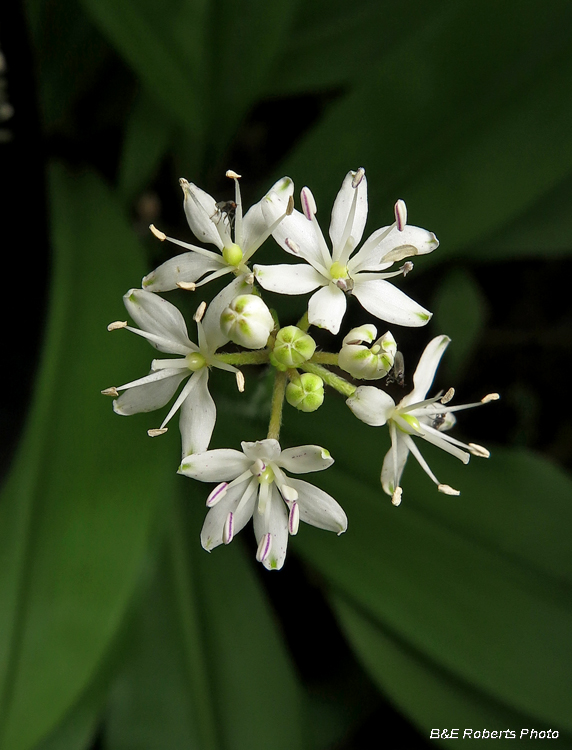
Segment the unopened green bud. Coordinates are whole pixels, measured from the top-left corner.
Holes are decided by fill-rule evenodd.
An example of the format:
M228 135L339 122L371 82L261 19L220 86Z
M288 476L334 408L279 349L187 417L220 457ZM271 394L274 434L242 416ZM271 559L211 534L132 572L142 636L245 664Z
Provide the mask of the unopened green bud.
M351 330L344 340L338 359L338 363L341 368L357 379L379 379L385 377L393 366L397 347L395 340L391 333L387 332L369 348L362 342L373 342L377 333L375 326L368 324Z
M292 406L303 412L313 412L319 408L323 402L324 398L323 380L318 376L310 373L304 373L299 377L290 382L286 388L286 400Z
M315 352L316 346L315 342L311 336L295 326L288 326L283 328L278 332L273 352L274 358L278 363L287 367L296 367L311 358Z
M263 348L266 344L270 333L274 327L274 321L268 308L260 297L246 294L236 297L221 315L220 323L223 331L232 341L246 348L253 349Z

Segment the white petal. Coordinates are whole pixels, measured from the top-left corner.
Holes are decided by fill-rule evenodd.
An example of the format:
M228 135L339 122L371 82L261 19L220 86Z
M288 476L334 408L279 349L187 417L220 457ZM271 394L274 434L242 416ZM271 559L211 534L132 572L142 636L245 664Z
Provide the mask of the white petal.
M161 292L175 289L178 282L196 282L207 273L222 268L226 265L224 261L213 253L211 257L193 252L187 252L176 256L166 261L142 279L142 287L148 292Z
M179 473L204 482L213 482L230 481L236 478L250 467L251 461L245 457L242 452L231 449L217 449L198 454L192 454L184 458L179 469Z
M189 340L186 326L183 316L177 308L166 300L153 293L139 289L132 289L124 295L124 304L130 315L140 328L144 331L158 335L169 341L169 345L151 344L161 351L185 355L196 348Z
M353 179L356 173L350 170L345 178L333 206L329 232L332 243L333 251L332 257L334 261L339 260L340 252L344 249L340 244L346 232L346 226L357 190L357 199L355 212L349 234L353 238L352 247L356 247L361 240L367 217L368 210L367 191L367 181L365 175L356 188L352 187Z
M448 336L442 335L435 338L429 342L421 356L413 377L414 389L402 399L399 406L404 406L416 403L424 400L428 391L432 384L442 356L444 352L451 340Z
M272 483L269 513L265 514L254 512L253 517L254 532L258 544L266 533L270 533L272 537L272 544L270 553L263 563L268 570L278 570L282 568L285 559L289 535L288 526L288 512L276 486Z
M303 264L282 264L268 266L254 265L254 272L257 279L264 289L281 294L295 295L311 292L319 286L329 283L329 279L325 278L309 265Z
M392 446L385 456L381 472L381 481L382 487L385 493L391 496L400 484L404 468L409 454L409 450L400 433L394 427L390 432L392 435Z
M322 268L324 263L323 256L319 240L315 229L312 223L303 214L296 210L289 216L286 216L274 231L273 236L280 246L290 254L302 258L312 265L316 267ZM293 252L286 242L287 239L293 241L298 248L300 252Z
M223 247L223 243L214 222L217 218L218 213L217 211L216 202L213 197L192 183L182 183L184 195L184 207L186 218L193 233L200 241L217 246L221 251Z
M354 287L352 293L360 302L365 309L376 317L394 324L413 327L425 326L433 315L392 284L382 279L367 280L367 274L360 274L359 278L354 278Z
M196 381L194 387L185 400L181 408L179 423L182 441L182 450L183 456L193 453L202 453L208 450L210 441L216 420L216 407L208 389L208 369L204 368L194 373L191 379Z
M171 375L160 377L168 371L164 369L161 373L157 373L157 379L152 382L130 388L123 393L113 403L113 408L116 413L122 415L128 415L153 411L162 407L170 401L183 379L189 375L189 370L173 370Z
M377 328L372 324L364 324L364 325L351 329L349 333L344 338L342 342L342 347L349 345L361 344L365 341L372 345L377 335Z
M265 463L272 461L276 461L280 456L281 450L278 441L274 439L264 439L264 440L253 442L243 442L240 444L245 455L251 462L260 459Z
M347 530L347 518L344 511L334 498L324 491L305 481L290 478L287 483L299 493L297 501L301 520L309 524L322 529L333 531L339 534Z
M439 242L433 233L418 227L408 225L400 232L396 226L382 228L373 233L364 244L357 254L351 259L350 266L351 272L354 273L365 270L374 271L380 271L384 270L394 263L408 257L430 253L438 247Z
M328 330L334 334L338 333L347 306L345 293L334 284L330 283L322 288L311 297L309 302L308 311L309 323Z
M356 417L367 424L373 426L380 426L385 424L390 417L395 408L395 404L392 398L385 392L380 389L373 386L359 386L351 397L346 400L346 403Z
M316 445L306 445L283 450L279 458L275 461L277 465L288 471L296 474L300 474L324 470L333 464L334 460L324 448Z
M229 488L223 498L212 508L207 513L201 532L201 544L205 550L210 551L223 542L223 528L229 512L233 512L233 534L236 535L248 522L253 515L257 494L253 492L244 504L239 503L245 492L249 491L249 482L247 481Z
M243 219L243 240L242 249L249 259L253 253L269 236L269 229L279 217L285 214L289 199L293 194L294 186L291 178L285 177L275 183L262 200L250 208Z

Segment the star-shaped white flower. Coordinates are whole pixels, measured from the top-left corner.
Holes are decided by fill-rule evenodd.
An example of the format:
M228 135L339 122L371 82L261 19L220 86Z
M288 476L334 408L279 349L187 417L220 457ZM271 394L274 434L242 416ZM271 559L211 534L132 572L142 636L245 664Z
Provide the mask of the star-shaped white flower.
M261 200L250 208L244 216L238 175L230 170L226 175L235 180L235 202L217 203L214 198L200 188L184 179L179 180L184 194L184 210L191 230L200 241L217 246L219 253L169 237L151 226L153 232L160 240L167 240L190 251L170 259L142 279L142 286L146 291L159 292L168 291L179 287L192 290L224 275L233 274L244 282L240 293L234 289L226 294L226 306L237 293L247 294L252 290L253 276L248 263L256 251L277 227L287 212L292 210L293 183L287 176L279 180Z
M310 323L337 334L346 308L346 292L354 295L365 309L380 319L404 326L421 326L427 324L431 314L386 280L391 277L406 274L413 266L407 262L399 271L385 273L394 263L407 257L432 252L439 244L434 234L423 229L406 225L406 209L403 201L398 201L395 208L396 220L391 226L383 227L372 234L357 253L353 254L362 237L367 217L367 187L364 169L360 168L347 174L334 204L329 231L332 247L330 251L315 216L317 208L311 191L306 187L301 190L302 213L295 211L281 222L273 232L274 239L288 252L305 260L308 264L261 266L254 266L255 275L262 287L270 291L292 295L303 294L319 289L309 300L308 314Z
M103 393L115 397L122 393L113 403L114 412L124 415L153 411L162 407L171 400L183 380L189 378L159 428L148 431L151 437L167 432L166 426L176 412L180 410L180 426L183 454L207 451L216 420L216 408L208 389L208 367L214 367L234 372L242 388L242 374L234 367L215 358L216 350L228 341L219 325L222 299L215 298L204 315L205 303L200 305L195 315L198 331L198 345L189 339L184 318L176 307L156 294L140 289L131 289L123 298L128 312L139 328L129 327L125 321L110 324L109 330L125 328L145 338L159 351L182 356L174 359L156 359L151 362L151 374L120 386L106 389Z
M207 498L208 512L201 533L201 542L204 549L210 551L222 543L228 544L253 516L254 533L258 543L257 559L268 569L280 569L284 562L289 534L297 534L299 519L322 529L343 533L347 527L347 518L342 508L329 494L307 482L286 476L285 471L300 474L323 470L331 466L333 460L325 449L313 444L282 450L277 440L266 439L255 442L242 442L242 452L230 449L219 449L191 455L183 460L179 473L204 482L220 482Z
M454 390L427 400L426 395L432 383L442 355L451 340L443 335L435 338L428 344L421 357L413 378L414 388L397 405L388 394L372 386L360 386L346 402L355 415L367 424L377 426L388 424L392 445L385 457L381 473L382 489L392 497L393 505L399 505L402 496L401 477L410 451L428 475L437 486L439 491L451 495L459 495L459 491L439 482L418 449L413 437L420 437L456 457L466 464L471 454L489 458L489 450L473 443L465 444L445 433L455 422L454 412L482 405L498 399L498 393L487 394L480 402L454 406L447 405L453 397Z

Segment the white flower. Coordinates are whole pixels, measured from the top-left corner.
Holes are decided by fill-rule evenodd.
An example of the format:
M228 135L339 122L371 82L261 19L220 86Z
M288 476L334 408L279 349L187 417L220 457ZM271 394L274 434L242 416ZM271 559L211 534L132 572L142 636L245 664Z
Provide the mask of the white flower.
M407 273L413 266L408 262L399 271L384 273L394 263L409 256L425 254L435 250L439 243L433 233L406 224L406 209L403 201L398 201L395 207L396 221L390 226L382 228L373 233L356 254L351 256L362 237L367 217L367 186L364 170L360 168L347 174L334 204L329 232L333 247L330 251L315 216L317 210L313 195L307 187L301 190L302 213L295 211L281 222L273 232L274 239L288 252L305 260L308 264L261 266L254 266L255 275L260 284L267 290L290 295L304 294L321 288L310 298L308 312L310 324L325 328L334 334L338 332L346 307L345 292L353 294L367 311L379 318L396 324L408 326L421 326L427 323L432 315L387 281L391 277Z
M235 368L216 359L215 354L217 349L228 341L220 329L221 301L215 298L204 315L205 303L201 304L195 316L198 330L198 345L190 341L182 314L175 306L155 294L139 289L131 289L124 297L124 303L130 315L140 328L133 328L122 322L110 324L109 330L125 328L145 338L159 351L182 356L174 359L157 359L152 361L150 374L137 380L103 391L105 395L118 396L119 392L124 391L113 403L114 412L124 415L153 411L162 407L172 398L183 380L190 376L159 428L147 431L152 437L167 431L166 425L180 408L180 425L183 455L193 452L203 452L207 450L216 420L216 408L208 389L208 370L210 366L234 372L241 386L241 373Z
M332 464L333 460L325 449L313 444L282 450L277 440L266 439L255 442L242 442L242 452L230 449L219 449L189 456L183 460L179 472L204 482L220 482L207 499L208 512L201 533L201 542L204 549L210 551L222 543L228 544L252 517L258 546L257 558L268 569L280 569L284 562L289 534L297 534L299 519L319 528L342 533L347 529L347 518L342 508L329 494L307 482L288 477L284 470L298 474L324 470Z
M454 412L484 404L499 398L497 393L487 395L479 402L464 405L448 406L454 392L451 388L445 395L426 399L426 395L433 381L440 359L451 339L443 335L433 339L423 352L413 378L414 388L397 405L388 394L372 386L360 386L346 402L355 415L367 424L374 426L388 424L392 445L385 457L381 473L382 489L392 497L393 504L400 505L402 492L400 480L410 451L428 475L437 485L440 492L458 496L459 491L439 482L427 464L412 437L420 437L467 463L471 454L489 458L489 450L473 443L465 444L443 432L455 423Z
M250 294L236 296L222 313L220 321L222 330L233 342L250 349L259 349L264 347L268 340L269 336L275 325L273 317L264 301L258 296Z
M179 287L192 290L226 274L233 274L246 281L242 293L248 293L252 290L253 278L251 270L247 264L256 251L271 234L292 206L293 184L289 177L284 177L273 185L269 192L244 215L239 184L239 175L229 170L226 175L235 180L235 201L230 204L217 203L213 197L185 179L179 180L184 194L184 209L190 228L199 240L215 245L221 253L215 252L168 237L151 226L153 233L161 240L168 240L190 251L171 258L142 279L142 286L146 291L159 292L168 291ZM233 297L226 294L226 305Z

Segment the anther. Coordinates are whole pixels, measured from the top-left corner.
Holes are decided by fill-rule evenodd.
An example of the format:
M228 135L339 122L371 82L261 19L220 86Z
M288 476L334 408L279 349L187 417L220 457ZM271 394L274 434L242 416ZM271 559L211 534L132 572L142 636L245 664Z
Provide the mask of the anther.
M201 302L196 311L193 317L196 323L201 321L203 317L207 306L205 301Z
M168 428L164 427L166 428L162 428L150 429L147 432L148 436L153 437L159 436L167 432Z
M241 175L237 174L235 171L231 170L227 170L226 174L226 178L227 177L231 179L240 179L241 177Z
M469 443L468 446L472 454L480 457L489 458L491 453L487 449L482 446L473 443Z
M314 197L312 193L308 187L304 187L301 192L301 200L302 204L303 212L306 218L311 221L313 216L317 213L317 208Z
M101 394L104 395L114 397L118 397L119 393L116 387L111 387L101 391Z
M444 395L440 400L441 404L445 405L446 404L450 402L454 396L456 390L452 387L447 390L447 391Z
M256 459L250 468L250 472L255 476L259 476L266 470L266 466L261 459Z
M296 535L298 531L299 525L299 506L297 502L293 502L290 508L289 514L288 525L290 535Z
M263 562L266 560L270 553L272 545L272 536L269 532L261 538L257 551L256 556L257 562Z
M297 243L291 239L286 237L285 242L285 243L288 248L292 253L296 255L300 255L300 249Z
M407 261L400 269L400 270L403 274L404 277L413 270L414 266L413 262L409 261Z
M207 498L206 502L206 506L210 508L217 504L224 496L227 492L228 484L227 482L222 482L213 489Z
M438 488L438 491L442 493L447 495L456 496L460 495L460 491L457 490L445 484L439 484L437 488Z
M187 282L179 281L181 282L176 282L176 286L181 289L183 290L190 291L194 291L196 288L196 284L192 282Z
M232 541L234 534L234 517L232 512L229 512L226 518L223 529L223 541L226 546Z
M394 207L395 218L398 231L402 231L405 229L407 222L407 210L405 202L399 198Z
M239 392L244 392L245 388L245 379L243 374L241 371L237 371L236 375L236 379L237 385Z
M284 499L289 502L295 502L298 498L298 492L292 487L284 484L280 487L280 491Z
M495 401L500 399L500 395L497 393L490 393L481 399L481 403L484 404L488 403L492 401Z
M293 213L294 209L294 200L293 195L289 196L286 211L286 215L289 216Z
M394 506L399 506L401 502L402 498L402 489L399 485L394 491L392 495L391 501Z
M361 167L357 169L352 180L352 188L357 188L363 179L365 175L365 169Z
M254 273L250 273L245 275L244 278L245 283L249 285L253 285L255 281L255 277Z
M165 241L167 238L166 234L159 230L152 224L151 225L150 223L149 228L153 235L161 241Z
M116 321L111 323L107 326L107 330L110 331L121 329L127 327L127 321Z

